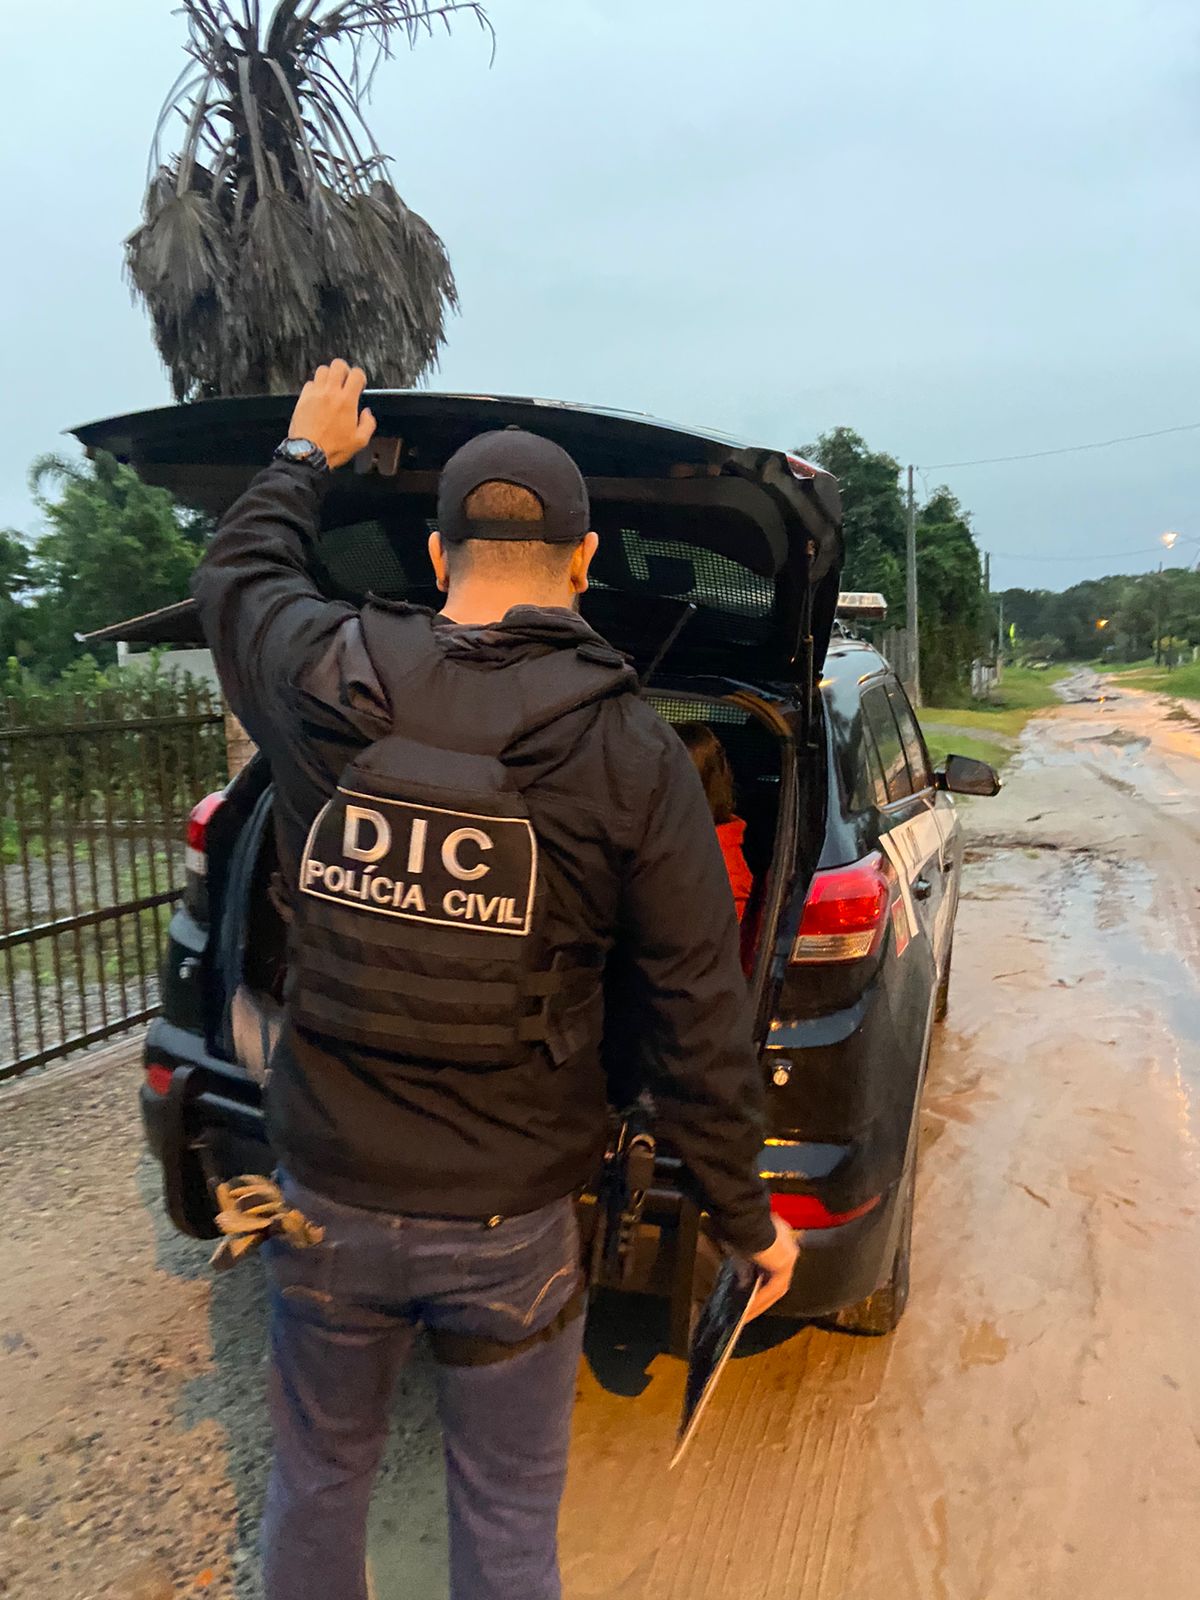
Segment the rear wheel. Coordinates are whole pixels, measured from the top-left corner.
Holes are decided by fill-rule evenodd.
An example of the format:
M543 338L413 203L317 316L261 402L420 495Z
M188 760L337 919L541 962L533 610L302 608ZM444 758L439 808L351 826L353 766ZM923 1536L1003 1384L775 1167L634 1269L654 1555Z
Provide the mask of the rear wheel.
M871 1294L856 1304L842 1309L829 1318L832 1325L839 1330L859 1335L880 1336L891 1333L899 1323L908 1300L915 1185L915 1162L899 1202L903 1208L897 1242L888 1280Z

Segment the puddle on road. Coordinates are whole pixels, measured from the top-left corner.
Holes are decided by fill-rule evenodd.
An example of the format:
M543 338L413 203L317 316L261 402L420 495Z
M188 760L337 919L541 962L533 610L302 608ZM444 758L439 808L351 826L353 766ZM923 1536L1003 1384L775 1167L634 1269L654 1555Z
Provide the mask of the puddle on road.
M1181 1042L1200 1047L1200 975L1177 947L1172 926L1155 922L1155 880L1152 871L1139 864L1114 860L1083 847L1058 847L1034 840L984 840L970 851L971 866L963 887L964 900L1002 900L1013 893L1013 854L1023 857L1022 871L1030 876L1025 887L1037 895L1042 909L1029 941L1041 943L1050 935L1050 951L1038 959L1045 983L1072 986L1086 984L1103 987L1118 1006L1129 1000L1135 984L1144 987L1156 1013ZM1023 963L1020 971L995 973L995 979L1028 976Z
M964 1370L983 1365L995 1365L1003 1361L1009 1352L1010 1344L991 1320L985 1319L965 1330L959 1345L959 1368Z
M1139 735L1118 726L1101 735L1095 735L1078 741L1079 743L1108 745L1135 753L1139 753L1149 748L1151 741L1147 736Z

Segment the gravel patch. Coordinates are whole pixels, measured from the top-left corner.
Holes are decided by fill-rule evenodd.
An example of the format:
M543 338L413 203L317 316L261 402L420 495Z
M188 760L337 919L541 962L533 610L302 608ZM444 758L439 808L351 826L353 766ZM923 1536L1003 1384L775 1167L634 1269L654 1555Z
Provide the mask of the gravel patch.
M5 1226L5 1289L0 1332L0 1595L75 1600L155 1600L190 1592L234 1596L236 1502L227 1467L228 1440L218 1418L187 1402L214 1370L205 1246L174 1236L160 1219L153 1165L142 1153L136 1108L137 1048L103 1052L87 1069L0 1092L6 1152L0 1190ZM253 1298L257 1274L237 1291Z
M262 1600L256 1534L268 1466L263 1275L257 1261L218 1278L206 1266L211 1245L178 1236L167 1222L159 1196L157 1164L144 1152L136 1103L140 1039L38 1077L0 1087L4 1148L0 1203L5 1220L3 1300L0 1304L0 1596L7 1600L147 1600L203 1595L212 1600ZM412 1550L400 1565L418 1582L404 1591L415 1600L444 1596L444 1527L440 1457L428 1366L420 1361L404 1376L396 1402L397 1425L377 1494L376 1532Z

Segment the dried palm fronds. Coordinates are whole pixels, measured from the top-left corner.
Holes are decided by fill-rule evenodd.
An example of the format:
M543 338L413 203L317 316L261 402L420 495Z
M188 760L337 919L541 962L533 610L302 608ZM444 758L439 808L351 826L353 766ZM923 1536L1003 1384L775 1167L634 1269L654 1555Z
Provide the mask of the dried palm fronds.
M342 353L366 367L375 385L409 387L435 363L445 337L445 315L458 304L453 275L443 243L428 223L405 205L360 112L379 66L402 36L409 44L466 11L490 34L486 12L473 0L279 0L266 16L261 0L183 0L189 31L186 66L167 98L156 130L141 224L126 241L126 274L151 314L155 337L178 399L298 389L317 362ZM185 122L181 149L167 160L160 153L165 128L176 114Z

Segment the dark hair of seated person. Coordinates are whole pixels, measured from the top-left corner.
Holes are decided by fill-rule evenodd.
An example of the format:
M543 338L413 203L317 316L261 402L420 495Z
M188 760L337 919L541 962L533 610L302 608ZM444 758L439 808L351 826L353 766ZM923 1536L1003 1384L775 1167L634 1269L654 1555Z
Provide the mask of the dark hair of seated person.
M693 721L676 725L676 732L690 752L699 773L714 822L718 826L730 822L734 816L734 783L732 770L723 743L706 723Z

